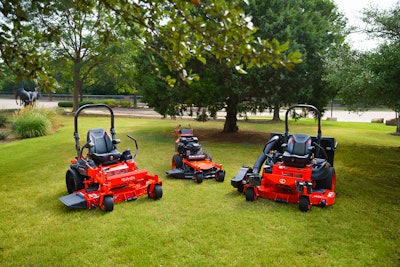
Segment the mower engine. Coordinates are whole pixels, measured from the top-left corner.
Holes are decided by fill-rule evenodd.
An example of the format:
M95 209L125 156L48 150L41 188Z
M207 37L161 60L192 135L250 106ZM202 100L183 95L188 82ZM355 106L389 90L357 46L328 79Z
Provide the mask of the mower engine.
M200 160L205 158L205 156L203 152L202 151L202 147L198 142L198 138L196 137L181 137L177 145L177 150L179 154L180 155L191 160Z

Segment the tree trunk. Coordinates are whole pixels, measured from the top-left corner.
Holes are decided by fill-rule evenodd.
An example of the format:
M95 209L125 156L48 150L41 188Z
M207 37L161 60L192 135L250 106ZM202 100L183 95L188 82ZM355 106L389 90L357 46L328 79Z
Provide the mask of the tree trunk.
M226 113L227 113L225 122L223 132L228 133L234 133L238 131L239 129L237 125L237 108L239 101L238 97L239 96L235 95L229 97L226 102Z
M74 74L73 78L74 80L73 99L73 112L75 112L79 107L79 95L82 84L80 77L80 69L78 65L79 64L74 64Z
M81 81L81 85L79 90L80 94L79 93L80 97L80 100L82 103L83 99L83 85L82 87L83 83Z
M138 107L138 101L136 93L133 97L133 107L136 108Z
M278 104L276 104L273 109L273 119L271 120L276 121L281 121L279 113L280 111L280 105Z

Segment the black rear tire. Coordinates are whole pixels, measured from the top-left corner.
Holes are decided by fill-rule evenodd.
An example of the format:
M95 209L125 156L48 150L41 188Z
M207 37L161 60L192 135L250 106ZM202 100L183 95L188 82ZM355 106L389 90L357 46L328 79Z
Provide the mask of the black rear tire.
M316 189L324 189L333 190L335 186L333 182L333 176L335 175L335 171L334 171L333 167L330 167L329 172L330 172L328 177L325 179L321 180L317 180L316 183Z
M83 189L84 187L83 181L84 181L83 177L79 174L79 172L74 169L69 169L66 174L66 185L68 193L70 194L76 191Z
M173 154L172 163L172 169L182 168L183 167L183 163L182 159L179 155L175 154L174 156Z

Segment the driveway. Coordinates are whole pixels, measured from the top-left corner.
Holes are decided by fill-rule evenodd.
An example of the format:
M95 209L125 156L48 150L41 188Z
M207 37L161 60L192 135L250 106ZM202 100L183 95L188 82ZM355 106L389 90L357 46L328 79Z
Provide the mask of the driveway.
M380 118L384 119L384 121L395 118L395 113L392 111L369 111L357 113L341 110L333 111L332 117L336 117L337 121L350 122L371 122L372 119ZM115 114L128 115L132 116L145 117L157 117L161 118L162 116L153 110L148 108L139 108L137 109L115 109ZM0 98L0 109L19 109L22 107L16 104L16 100L12 99ZM48 108L54 108L58 107L58 102L54 101L40 100L40 98L37 102L37 107ZM218 119L225 119L225 112L217 112ZM330 110L325 112L323 119L325 120L331 116ZM256 115L267 116L272 116L272 114L268 112L263 113L259 113ZM281 119L284 119L285 111L281 111ZM184 116L185 119L190 117Z

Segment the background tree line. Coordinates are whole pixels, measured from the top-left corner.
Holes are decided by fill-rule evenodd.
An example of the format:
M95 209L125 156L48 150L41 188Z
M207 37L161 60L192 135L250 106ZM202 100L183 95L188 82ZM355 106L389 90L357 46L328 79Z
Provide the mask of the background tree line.
M20 1L12 0L0 5L1 17L0 49L2 63L0 80L3 90L9 89L12 84L24 79L26 86L37 85L46 90L62 93L73 92L74 108L78 106L79 96L84 93L103 94L126 94L139 93L147 103L162 115L174 116L184 109L203 119L214 116L218 110L225 109L227 113L224 132L237 132L237 115L269 109L274 111L274 120L279 120L279 108L292 103L310 103L322 110L333 97L338 96L353 110L371 105L386 105L398 113L400 105L399 94L398 68L399 4L388 10L365 10L363 16L369 27L363 30L374 36L383 37L387 42L375 51L363 53L351 50L344 40L350 29L346 28L346 20L331 0L273 1L252 0L244 1L187 1L174 0L164 1L87 0L59 1L42 0L34 1L27 0Z

